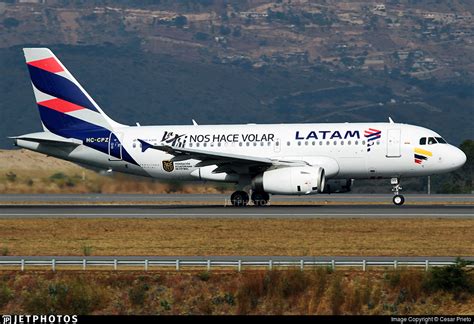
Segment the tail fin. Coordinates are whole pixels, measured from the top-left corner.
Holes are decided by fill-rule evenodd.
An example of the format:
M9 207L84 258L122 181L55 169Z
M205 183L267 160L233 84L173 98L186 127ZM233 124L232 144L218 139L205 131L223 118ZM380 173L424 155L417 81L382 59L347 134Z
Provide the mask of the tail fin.
M73 76L51 51L47 48L24 48L24 53L31 79L35 96L44 130L66 137L83 137L75 134L93 131L110 131L114 128L124 126L115 122L107 116Z

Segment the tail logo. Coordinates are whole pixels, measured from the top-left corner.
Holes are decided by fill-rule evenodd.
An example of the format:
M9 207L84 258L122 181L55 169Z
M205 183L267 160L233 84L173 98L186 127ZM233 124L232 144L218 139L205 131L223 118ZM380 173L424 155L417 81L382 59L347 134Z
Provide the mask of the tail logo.
M367 152L370 152L371 150L371 145L372 147L375 143L375 139L376 140L381 138L381 130L373 129L374 128L369 128L369 129L364 131L364 137L367 138Z

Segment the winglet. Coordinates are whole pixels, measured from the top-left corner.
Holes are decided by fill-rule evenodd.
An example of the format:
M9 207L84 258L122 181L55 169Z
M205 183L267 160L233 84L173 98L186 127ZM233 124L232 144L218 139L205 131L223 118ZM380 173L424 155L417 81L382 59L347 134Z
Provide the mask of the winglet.
M143 140L139 139L138 140L141 144L141 151L144 152L148 149L153 147L153 145Z
M389 123L393 124L394 122L391 117L388 117L389 121Z

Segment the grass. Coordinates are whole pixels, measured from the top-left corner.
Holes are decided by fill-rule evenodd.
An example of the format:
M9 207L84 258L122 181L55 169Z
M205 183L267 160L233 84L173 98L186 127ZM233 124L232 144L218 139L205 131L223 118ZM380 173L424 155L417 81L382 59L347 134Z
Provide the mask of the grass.
M361 256L463 256L474 255L474 239L472 235L474 220L468 219L0 219L0 246L8 246L8 255L86 255L92 253L96 255L288 255L292 256L309 255L327 256L336 255Z
M0 313L65 314L263 314L389 314L394 315L421 314L471 314L474 303L473 286L474 278L472 273L465 273L471 288L464 290L457 295L449 290L438 290L434 292L426 283L431 280L430 273L416 270L362 272L353 270L333 272L320 268L313 271L286 270L282 271L244 271L240 273L228 271L216 271L206 280L201 280L199 272L156 272L150 273L136 272L120 273L107 271L67 272L34 271L30 272L2 272L0 279ZM393 276L400 279L395 283L390 280Z

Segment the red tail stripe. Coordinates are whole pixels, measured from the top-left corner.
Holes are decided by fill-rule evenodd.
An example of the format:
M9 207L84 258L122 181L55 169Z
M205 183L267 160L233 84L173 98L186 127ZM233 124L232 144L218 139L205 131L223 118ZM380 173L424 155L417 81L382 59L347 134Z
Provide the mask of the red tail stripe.
M37 104L60 112L66 113L82 109L86 109L85 108L80 106L58 98L53 99L40 102Z
M27 64L47 71L52 73L56 73L64 71L60 64L56 61L54 57L33 61L28 62Z

